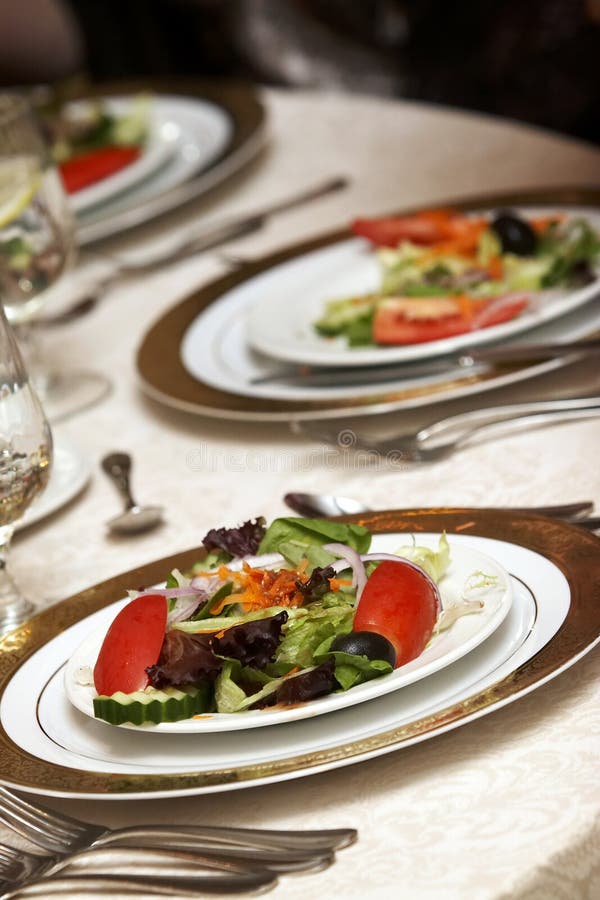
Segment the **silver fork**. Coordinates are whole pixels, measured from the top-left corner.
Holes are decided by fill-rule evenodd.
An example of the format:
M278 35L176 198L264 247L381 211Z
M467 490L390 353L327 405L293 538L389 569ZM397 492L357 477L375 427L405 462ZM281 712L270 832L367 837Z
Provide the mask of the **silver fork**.
M142 825L113 829L79 820L27 801L7 788L0 786L0 820L29 840L53 854L60 856L86 848L105 846L129 846L133 843L142 844L147 848L153 847L210 853L213 858L231 859L232 853L237 862L271 867L275 871L289 871L309 868L330 862L332 853L354 842L357 838L356 829L341 829L302 831L286 831L221 827L214 826Z
M137 848L103 848L82 850L64 858L33 854L8 845L0 844L0 900L22 895L24 888L33 889L39 885L46 890L43 895L57 890L83 893L84 888L89 887L92 879L100 882L104 890L119 891L137 890L162 896L179 896L202 897L208 894L241 893L271 888L276 884L277 875L265 869L249 868L191 853Z
M314 421L295 420L290 423L292 431L306 435L338 448L363 450L377 455L388 454L396 462L433 462L449 456L477 432L502 424L538 427L545 424L561 421L591 418L600 416L600 397L550 401L535 401L475 410L442 419L410 436L402 434L382 439L371 439L346 428L333 428L329 425Z

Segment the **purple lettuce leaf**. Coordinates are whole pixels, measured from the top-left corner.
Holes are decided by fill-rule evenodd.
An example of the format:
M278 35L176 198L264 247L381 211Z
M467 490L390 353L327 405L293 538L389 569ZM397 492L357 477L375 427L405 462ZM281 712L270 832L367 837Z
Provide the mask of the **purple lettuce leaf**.
M256 554L262 539L266 531L265 520L262 516L256 519L247 521L238 527L210 529L204 538L202 543L208 552L218 549L225 551L235 557L247 556Z
M223 635L212 639L212 648L216 654L238 660L242 665L262 669L272 660L281 638L281 630L288 618L287 611L282 611L276 615L262 619L247 622L228 628Z
M335 663L334 659L328 659L324 663L309 671L288 678L272 693L263 698L250 708L256 709L274 705L291 705L306 702L331 693L338 687L335 677Z
M177 630L168 630L165 635L158 662L146 669L151 685L157 688L195 684L207 680L213 680L221 670L223 662L215 656L211 647L212 634L190 634Z
M336 573L331 565L326 567L315 567L312 572L309 578L306 582L296 581L296 586L303 595L306 603L312 602L318 599L331 590L329 579L335 577Z

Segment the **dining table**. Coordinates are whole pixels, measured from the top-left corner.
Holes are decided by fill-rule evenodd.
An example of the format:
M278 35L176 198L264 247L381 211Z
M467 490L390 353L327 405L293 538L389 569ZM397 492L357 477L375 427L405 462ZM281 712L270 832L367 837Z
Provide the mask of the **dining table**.
M207 223L252 212L331 176L347 177L346 189L271 217L259 231L144 274L127 274L111 283L99 302L86 314L44 331L44 353L67 367L99 370L111 380L111 391L101 402L53 425L55 438L69 440L90 463L91 477L86 487L66 505L16 535L11 553L12 573L27 595L45 608L115 575L199 545L209 528L264 516L267 521L289 513L282 498L289 491L336 493L356 498L373 510L528 506L590 499L600 508L600 418L549 424L475 440L445 459L424 463L372 461L334 450L289 428L289 421L243 421L179 410L144 392L136 366L137 350L152 324L178 302L231 269L237 259L252 260L365 217L413 207L445 204L455 198L513 190L600 185L600 150L575 138L486 114L401 99L260 87L268 129L263 150L241 170L195 201L81 252L149 255L182 236L200 220ZM112 826L154 821L297 829L355 827L359 838L324 871L282 878L270 894L276 900L322 897L428 900L590 900L600 897L600 655L597 648L517 700L431 738L359 762L265 784L187 796L92 799L31 795L55 809ZM350 417L343 427L385 432L413 430L446 414L514 400L600 393L600 373L592 363L581 363L487 392L374 416ZM111 450L131 453L133 491L138 502L163 506L164 523L142 535L114 535L106 527L122 503L99 463ZM22 841L0 824L0 841Z

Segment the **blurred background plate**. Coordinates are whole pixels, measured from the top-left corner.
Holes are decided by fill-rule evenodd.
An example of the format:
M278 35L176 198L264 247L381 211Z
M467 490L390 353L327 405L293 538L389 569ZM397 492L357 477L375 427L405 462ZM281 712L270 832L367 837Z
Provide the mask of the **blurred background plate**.
M331 384L327 386L304 385L295 377L301 368L283 364L251 349L247 340L247 320L252 301L252 293L234 288L224 294L197 316L183 335L180 353L183 366L198 382L221 391L257 399L298 402L345 400L349 404L365 399L375 402L378 396L390 391L403 392L406 403L420 397L425 401L441 393L443 397L460 394L470 386L494 387L501 376L505 383L516 382L556 367L556 360L526 362L509 372L506 365L489 368L489 364L479 363L467 367L458 365L456 355L403 365L404 372L378 380L365 378L364 384L335 383L335 369L331 370ZM600 310L595 302L575 309L572 313L548 322L512 339L511 346L530 343L551 344L580 339L600 328ZM282 373L278 380L265 383L254 382L277 372ZM286 382L285 371L293 377Z
M174 155L181 152L182 135L180 125L171 110L165 109L166 103L160 98L149 100L147 135L140 157L116 172L69 195L70 207L79 214L120 194L142 181L149 178L172 159ZM109 116L122 117L128 113L138 98L132 96L119 98L99 98L102 107ZM88 105L85 100L67 106L67 110L75 113ZM230 125L227 119L225 125Z
M600 291L600 271L596 270L594 281L580 288L561 286L551 290L519 292L530 295L529 305L521 314L507 322L433 341L407 345L350 347L344 338L330 338L317 333L313 324L324 315L328 300L381 293L381 268L376 250L362 238L338 243L292 259L263 273L237 289L248 294L247 341L253 348L271 357L293 363L320 366L365 366L421 360L458 351L463 348L507 339L562 316L589 301ZM538 215L566 214L569 220L584 217L596 231L600 228L600 210L567 207L536 209L516 208L516 213L527 220ZM480 210L481 214L493 215L494 208Z
M338 230L283 249L261 259L246 263L239 269L205 286L164 313L147 331L138 350L137 368L143 390L155 400L173 408L224 419L267 422L369 415L386 412L428 407L437 402L461 398L533 378L564 366L564 358L532 363L497 365L476 373L449 369L447 377L423 379L418 383L389 382L371 386L367 389L317 389L280 384L250 385L250 380L280 366L249 350L245 340L244 317L247 313L244 293L235 289L283 263L348 239L347 230ZM441 198L437 205L449 205L462 210L510 206L543 206L600 207L600 190L593 188L524 189L467 198ZM539 340L573 340L589 336L600 328L600 310L593 300L555 321L531 330L523 337ZM565 368L565 376L560 378L560 395L569 387ZM201 366L196 356L199 352L205 354Z
M81 246L125 231L181 206L203 195L235 174L256 157L266 142L266 113L257 93L252 87L233 83L219 84L197 80L170 79L101 84L75 99L107 96L126 99L151 91L157 111L180 129L176 150L172 158L146 179L102 204L81 212L77 217L77 238Z

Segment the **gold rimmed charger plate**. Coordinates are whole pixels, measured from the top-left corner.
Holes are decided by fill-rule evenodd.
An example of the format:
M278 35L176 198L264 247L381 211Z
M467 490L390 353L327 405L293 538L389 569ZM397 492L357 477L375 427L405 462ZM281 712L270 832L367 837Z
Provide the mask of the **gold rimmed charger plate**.
M548 643L527 661L488 687L444 708L394 728L356 741L329 742L326 748L310 753L298 753L256 765L241 765L173 773L127 774L88 771L60 765L38 758L17 745L0 723L0 782L23 789L72 797L149 796L193 793L253 785L282 778L297 777L356 762L409 745L465 723L522 696L575 663L600 640L600 544L598 538L578 527L545 518L483 509L444 509L387 511L343 518L366 525L375 533L408 532L442 532L491 538L528 549L548 559L565 577L571 594L566 619ZM198 559L198 549L193 549L122 574L86 590L37 615L22 627L0 639L0 704L10 682L27 660L50 640L98 610L124 596L130 585L159 583L174 565L184 569ZM552 596L538 598L538 603L552 603Z
M352 237L347 229L334 231L244 264L237 270L203 287L161 316L144 336L137 355L137 369L143 390L154 399L173 408L220 418L253 421L287 421L291 418L302 419L328 418L379 413L418 406L482 391L545 373L571 361L567 358L546 360L534 359L515 364L495 364L485 371L457 376L455 369L450 377L404 387L391 383L389 388L374 387L372 393L335 400L280 400L246 396L218 389L197 379L186 370L181 357L181 344L188 329L200 314L237 286L279 264ZM564 187L541 190L519 190L460 199L447 198L438 204L465 211L515 206L543 206L600 207L600 188ZM396 214L415 212L415 207Z

